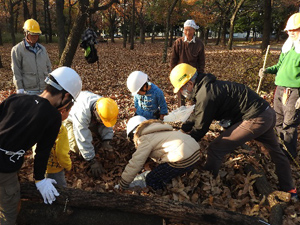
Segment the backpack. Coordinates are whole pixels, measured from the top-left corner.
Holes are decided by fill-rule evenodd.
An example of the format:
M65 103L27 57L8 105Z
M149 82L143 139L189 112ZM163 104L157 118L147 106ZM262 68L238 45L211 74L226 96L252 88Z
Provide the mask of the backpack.
M96 50L95 45L92 45L88 46L85 50L85 58L89 64L95 63L95 62L99 60L97 52L97 48Z
M84 48L85 52L84 54L86 61L90 64L97 62L98 64L98 69L99 67L99 58L97 53L97 49L95 48L95 44L97 43L96 39L97 37L96 33L91 29L89 28L88 27L82 35L82 41L80 45L80 47Z

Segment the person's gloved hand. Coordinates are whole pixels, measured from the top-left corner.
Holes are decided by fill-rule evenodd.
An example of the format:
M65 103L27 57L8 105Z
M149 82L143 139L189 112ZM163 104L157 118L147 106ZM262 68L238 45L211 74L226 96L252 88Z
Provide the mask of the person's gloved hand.
M104 171L103 167L102 166L96 159L93 159L89 161L90 165L90 172L92 176L96 177L100 177L100 176Z
M113 149L114 148L110 145L110 141L108 140L106 140L102 142L102 148L106 149L104 150L112 151Z
M296 102L295 105L295 109L299 109L300 107L300 97L299 97Z
M18 94L20 94L24 93L24 89L19 89L15 92Z
M266 72L262 67L259 71L259 76L262 80L265 76L266 74Z
M59 194L53 184L54 184L58 183L53 179L49 178L45 178L42 180L38 181L35 183L37 188L41 194L44 200L44 203L47 204L52 204L52 202L56 200L55 196L59 196Z

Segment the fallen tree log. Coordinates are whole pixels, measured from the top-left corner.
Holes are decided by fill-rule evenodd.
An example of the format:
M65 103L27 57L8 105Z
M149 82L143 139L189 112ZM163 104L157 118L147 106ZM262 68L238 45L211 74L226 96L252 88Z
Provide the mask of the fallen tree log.
M290 196L287 196L285 192L277 192L273 190L266 177L263 171L257 171L252 164L247 164L245 167L245 172L247 173L251 172L251 174L257 174L261 177L257 177L255 182L254 185L256 189L261 196L265 196L268 199L271 210L269 219L269 223L273 225L282 225L283 221L284 209L282 204L290 200Z
M206 206L198 205L186 202L177 202L169 200L165 200L160 198L153 198L142 196L131 195L127 194L111 193L89 192L77 189L63 188L64 189L58 188L60 195L52 205L59 205L64 207L64 211L71 211L75 208L89 209L91 210L108 209L121 211L123 212L138 213L146 215L150 215L171 219L178 221L182 221L198 223L205 225L213 224L224 225L230 224L233 225L242 225L265 224L260 218L248 216L242 214L210 208ZM35 185L32 183L21 183L21 193L22 199L30 199L30 201L41 202L42 200L40 193L36 189Z

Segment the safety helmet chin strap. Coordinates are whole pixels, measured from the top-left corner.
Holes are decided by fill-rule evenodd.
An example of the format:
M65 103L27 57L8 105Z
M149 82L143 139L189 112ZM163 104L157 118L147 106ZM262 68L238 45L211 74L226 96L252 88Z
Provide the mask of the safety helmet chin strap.
M62 91L62 95L60 104L55 108L60 108L64 106L70 102L72 100L68 101L68 100L65 102L63 102L63 100L65 96L66 92L62 90L65 90L58 84L53 81L48 77L45 79L45 83L46 83L52 86L57 89L57 90Z

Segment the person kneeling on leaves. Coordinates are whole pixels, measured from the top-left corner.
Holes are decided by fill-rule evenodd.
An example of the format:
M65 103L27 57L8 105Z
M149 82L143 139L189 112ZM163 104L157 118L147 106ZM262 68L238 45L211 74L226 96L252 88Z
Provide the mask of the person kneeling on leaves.
M141 116L134 116L127 122L127 135L132 142L134 142L136 149L121 176L120 187L124 189L134 186L132 182L134 180L136 182L144 177L145 185L138 185L141 186L149 186L155 190L161 189L174 178L192 170L196 164L200 159L200 146L193 138L186 134L179 131L175 131L171 125L163 123L162 121L153 119L149 120ZM141 171L148 157L160 164L150 172L147 171L138 177L135 176Z
M93 139L92 133L100 137L102 141L102 148L109 151L114 150L110 144L110 141L113 137L113 127L116 123L119 110L116 102L112 99L103 97L88 91L82 91L79 95L71 110L67 119L63 122L68 131L68 135L70 147L70 150L81 155L85 160L89 162L90 174L98 178L104 171L104 170L100 162L95 159L95 149L92 143Z

